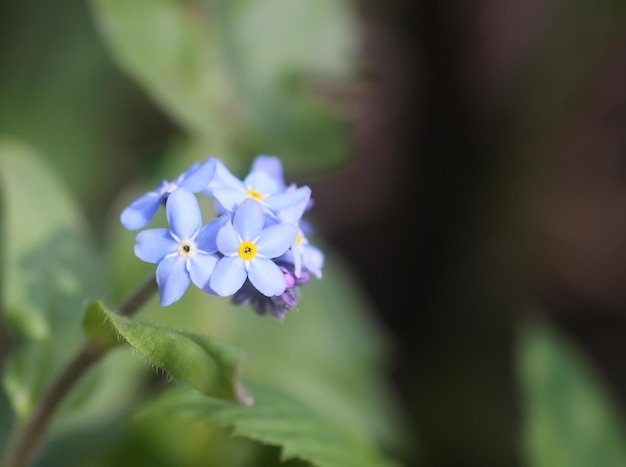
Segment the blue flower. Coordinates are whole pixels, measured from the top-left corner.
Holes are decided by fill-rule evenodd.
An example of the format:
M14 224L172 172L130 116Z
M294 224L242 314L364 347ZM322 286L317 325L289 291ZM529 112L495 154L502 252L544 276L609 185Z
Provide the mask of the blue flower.
M274 296L281 295L285 290L287 286L285 278L280 268L272 259L280 256L285 253L295 240L297 230L291 225L280 223L265 227L265 216L261 204L251 198L245 198L241 203L232 217L232 221L224 224L219 231L216 238L217 248L224 256L218 262L210 279L210 287L217 295L226 296L232 295L239 290L247 279L260 292L266 296Z
M203 290L212 293L208 285L213 270L218 261L216 237L220 228L229 220L229 216L223 216L203 226L198 202L193 194L184 188L178 188L169 195L166 204L166 214L171 230L164 228L158 228L142 231L137 235L134 249L136 256L144 261L157 264L156 277L159 289L161 306L167 306L180 299L189 286L190 281Z
M296 228L297 234L294 242L286 253L278 259L294 265L294 273L296 277L301 277L303 269L314 274L318 279L322 277L322 268L324 261L324 254L310 243L304 232L302 217L305 211L309 208L311 203L310 199L311 191L308 189L307 196L298 203L288 208L280 210L277 214L278 220L287 224L292 225Z
M307 196L308 187L303 187L299 189L286 190L282 175L282 165L279 159L273 156L260 155L255 158L250 171L243 181L234 176L220 161L216 161L215 175L208 187L203 193L215 198L219 211L234 212L245 199L252 199L256 201L263 207L263 211L270 216L274 216L278 210L294 205Z
M150 222L160 205L164 204L169 228L158 228L142 231L136 236L135 253L141 260L156 264L156 279L159 290L161 306L168 306L181 298L192 282L207 293L223 296L231 296L234 304L249 303L258 314L268 314L282 320L287 312L295 307L300 296L299 286L308 283L312 274L321 279L324 254L311 244L306 236L308 225L301 217L313 206L310 187L285 184L282 163L277 157L263 154L255 158L248 174L243 181L231 174L220 160L208 157L202 164L196 163L172 182L164 181L154 190L138 198L121 213L120 220L127 229L140 229ZM195 193L201 193L214 198L219 217L206 225L202 224L201 212Z
M134 230L142 228L146 226L154 216L159 207L173 191L180 187L187 189L190 193L197 193L205 189L213 178L215 171L216 159L209 157L201 164L196 162L175 180L170 182L164 180L157 188L143 195L135 200L121 213L120 220L123 226L130 230Z

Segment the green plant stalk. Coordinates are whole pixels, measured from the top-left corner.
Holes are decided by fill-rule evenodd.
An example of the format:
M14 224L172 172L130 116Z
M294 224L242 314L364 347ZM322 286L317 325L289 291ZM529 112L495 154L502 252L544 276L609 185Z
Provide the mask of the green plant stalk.
M16 434L10 447L6 454L2 466L7 467L25 467L31 464L36 454L54 414L62 402L82 376L90 368L105 355L112 345L94 341L88 341L78 350L43 396L34 410L31 416ZM131 294L119 307L117 313L124 316L131 316L137 313L154 294L157 290L157 283L153 274Z

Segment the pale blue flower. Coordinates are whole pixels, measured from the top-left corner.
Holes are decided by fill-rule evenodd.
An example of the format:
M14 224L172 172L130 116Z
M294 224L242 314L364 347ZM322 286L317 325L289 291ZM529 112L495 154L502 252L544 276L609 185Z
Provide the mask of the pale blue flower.
M270 226L265 226L266 218L260 203L247 197L241 203L232 217L232 221L225 223L218 233L216 241L218 250L223 256L216 265L209 283L211 288L217 295L226 296L232 295L239 290L247 279L260 292L266 296L275 296L280 295L285 291L287 284L283 273L279 267L272 259L283 255L295 240L296 230L293 226L281 223L276 223Z
M309 189L306 196L298 203L288 208L280 210L277 214L278 220L287 224L292 225L296 228L297 234L294 242L286 253L279 259L294 265L294 273L297 278L301 277L303 269L310 272L315 275L318 279L322 277L322 269L324 262L324 256L321 251L310 243L304 232L302 217L311 204L310 200L311 190Z
M156 277L159 289L161 306L167 306L180 299L189 286L190 281L203 290L212 293L208 285L213 270L218 261L216 237L220 228L229 220L228 216L221 217L203 226L198 201L192 193L184 188L178 188L169 195L166 204L166 215L171 229L158 228L142 231L137 235L134 249L136 256L144 261L157 264Z
M215 171L215 166L216 160L210 156L201 164L197 162L195 163L175 180L171 182L165 180L155 189L143 195L135 200L121 213L120 220L123 226L130 230L134 230L142 228L146 226L154 216L159 207L173 191L180 187L184 188L192 193L196 193L200 192L206 188L213 178Z
M294 205L301 201L307 194L308 187L303 187L299 189L286 190L282 175L282 165L279 159L273 156L260 155L254 160L250 171L243 181L234 176L220 161L216 161L215 175L208 187L203 193L214 197L220 211L234 212L244 199L252 199L256 201L263 207L263 212L274 217L278 210Z

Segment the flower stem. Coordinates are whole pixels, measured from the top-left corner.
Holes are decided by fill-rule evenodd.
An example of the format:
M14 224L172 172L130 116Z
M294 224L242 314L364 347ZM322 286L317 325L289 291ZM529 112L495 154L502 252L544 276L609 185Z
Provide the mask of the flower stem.
M87 341L77 352L40 400L30 417L18 433L4 459L3 466L8 467L26 467L31 463L38 449L47 428L54 414L64 399L86 371L96 363L112 346L104 343L93 341ZM153 274L125 300L118 308L117 313L124 316L133 316L148 301L157 290L157 284Z

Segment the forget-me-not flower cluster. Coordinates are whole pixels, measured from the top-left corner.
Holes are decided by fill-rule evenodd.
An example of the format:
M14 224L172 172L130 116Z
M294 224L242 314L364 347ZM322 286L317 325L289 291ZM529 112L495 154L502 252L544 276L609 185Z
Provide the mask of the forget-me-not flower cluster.
M311 191L308 186L285 185L281 160L274 156L259 155L254 160L247 176L242 180L233 175L218 158L209 157L202 163L195 163L173 182L163 181L158 187L135 200L120 215L121 223L130 230L140 229L149 224L160 206L164 205L169 228L151 228L138 233L134 250L137 257L144 261L157 264L156 277L162 306L168 306L181 298L191 283L207 293L220 296L231 296L235 304L249 303L257 313L271 315L282 320L287 311L294 308L299 298L298 287L309 282L311 274L321 279L324 254L310 243L304 232L307 226L301 219L312 205ZM218 216L204 225L196 195L213 197Z

